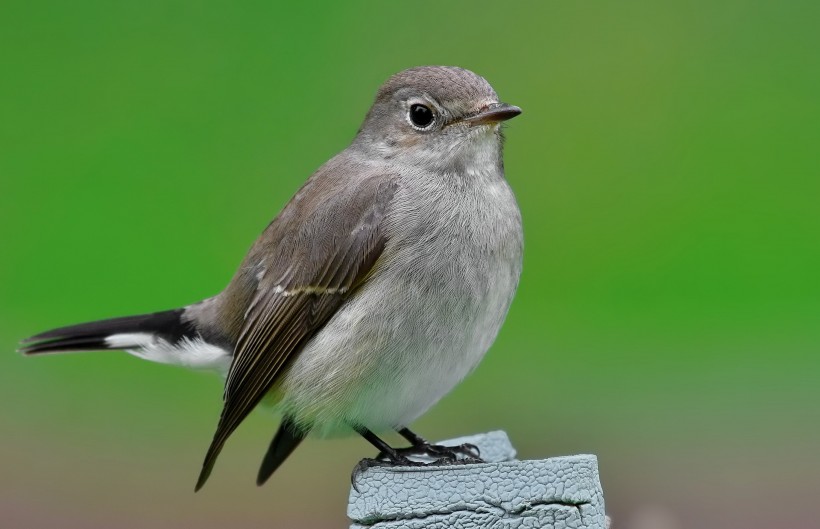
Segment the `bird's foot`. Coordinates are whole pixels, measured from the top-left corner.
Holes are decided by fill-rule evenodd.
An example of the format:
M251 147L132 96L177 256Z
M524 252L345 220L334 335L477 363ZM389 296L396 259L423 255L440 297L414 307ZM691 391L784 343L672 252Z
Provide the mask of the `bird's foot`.
M351 473L351 483L356 492L360 492L357 483L359 475L363 472L371 468L377 467L400 466L426 466L425 463L414 461L401 454L396 450L394 454L379 454L376 459L367 458L360 460Z
M436 459L428 464L434 465L449 464L457 464L480 463L484 462L480 457L480 451L478 447L469 443L454 446L435 445L426 442L405 448L395 449L395 453L408 460L408 456L424 457L425 456ZM382 452L375 458L378 460L388 460L392 461L389 454Z
M436 466L483 463L478 447L469 443L456 446L449 446L425 444L391 450L393 453L381 452L373 459L369 458L363 459L358 463L351 474L351 483L355 491L360 493L357 482L359 475L370 468L379 467L413 467ZM433 461L425 462L414 460L407 456L425 456L435 458Z

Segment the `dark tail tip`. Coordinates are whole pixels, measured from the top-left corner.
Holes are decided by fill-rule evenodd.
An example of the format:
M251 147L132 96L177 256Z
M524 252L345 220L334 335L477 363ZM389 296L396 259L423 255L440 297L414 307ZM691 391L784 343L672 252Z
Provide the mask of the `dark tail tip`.
M140 343L111 345L105 340L110 336L123 333L136 334L158 335L175 342L191 330L182 321L181 316L184 309L176 309L167 311L95 321L53 329L22 340L19 352L28 355L42 353L122 349L132 345L136 347Z
M22 341L21 346L17 351L25 355L31 355L45 353L54 353L70 351L88 351L110 349L103 337L95 336L68 336L63 338L59 338L42 341L35 341L38 337L33 337Z

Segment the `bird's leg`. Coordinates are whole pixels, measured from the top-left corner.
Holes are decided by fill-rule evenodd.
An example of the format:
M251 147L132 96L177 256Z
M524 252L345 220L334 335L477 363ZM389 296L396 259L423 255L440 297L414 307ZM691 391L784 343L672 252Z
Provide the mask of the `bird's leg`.
M420 436L411 431L407 427L397 430L397 433L403 437L410 442L412 446L420 446L429 445L430 443Z
M359 492L357 480L359 474L370 467L391 465L402 466L427 466L478 463L483 463L478 447L469 443L453 446L434 445L406 428L395 430L411 443L412 447L396 449L392 447L365 427L354 427L355 431L378 449L379 453L375 459L366 458L360 461L354 469L351 475L351 483L354 489ZM407 457L408 455L436 457L434 461L427 463L412 460Z
M360 473L369 468L376 466L394 465L405 466L423 466L424 463L413 461L409 459L397 450L388 445L388 444L365 427L356 427L355 430L363 437L380 451L378 456L374 459L367 458L360 461L354 469L351 475L351 483L354 489L358 492L357 479Z
M474 463L483 462L480 457L480 452L477 446L467 443L455 446L447 446L431 444L423 438L406 428L396 430L400 435L410 442L412 446L407 449L401 449L397 451L404 455L428 455L446 461L455 462Z
M380 451L376 459L377 460L383 460L387 459L390 463L397 465L414 465L415 463L402 454L400 450L394 449L368 429L362 427L357 428L357 432Z

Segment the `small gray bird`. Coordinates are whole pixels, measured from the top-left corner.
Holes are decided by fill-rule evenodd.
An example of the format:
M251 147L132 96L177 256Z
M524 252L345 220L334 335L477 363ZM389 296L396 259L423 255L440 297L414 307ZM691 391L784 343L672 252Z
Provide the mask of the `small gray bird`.
M218 370L226 376L223 409L195 489L204 485L226 440L262 400L273 403L283 418L264 458L256 483L262 485L309 433L323 438L356 431L380 450L380 459L407 465L409 454L441 455L441 461L454 461L460 456L478 457L472 446L444 447L430 444L406 428L473 370L492 344L510 307L521 273L523 239L520 212L503 172L501 123L520 114L520 108L502 103L486 79L458 67L430 66L404 70L385 81L352 144L317 170L260 235L223 293L180 309L81 324L48 331L24 340L22 352L32 354L68 351L121 349L141 358L163 363ZM393 449L373 433L394 429L412 444L408 449Z

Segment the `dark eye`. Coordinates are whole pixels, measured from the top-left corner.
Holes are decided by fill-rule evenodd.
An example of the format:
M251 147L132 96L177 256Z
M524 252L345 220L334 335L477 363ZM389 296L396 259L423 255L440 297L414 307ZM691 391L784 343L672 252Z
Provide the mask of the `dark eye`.
M410 106L409 117L412 124L419 128L423 129L428 127L434 122L434 116L432 110L428 107L422 104L414 104Z

